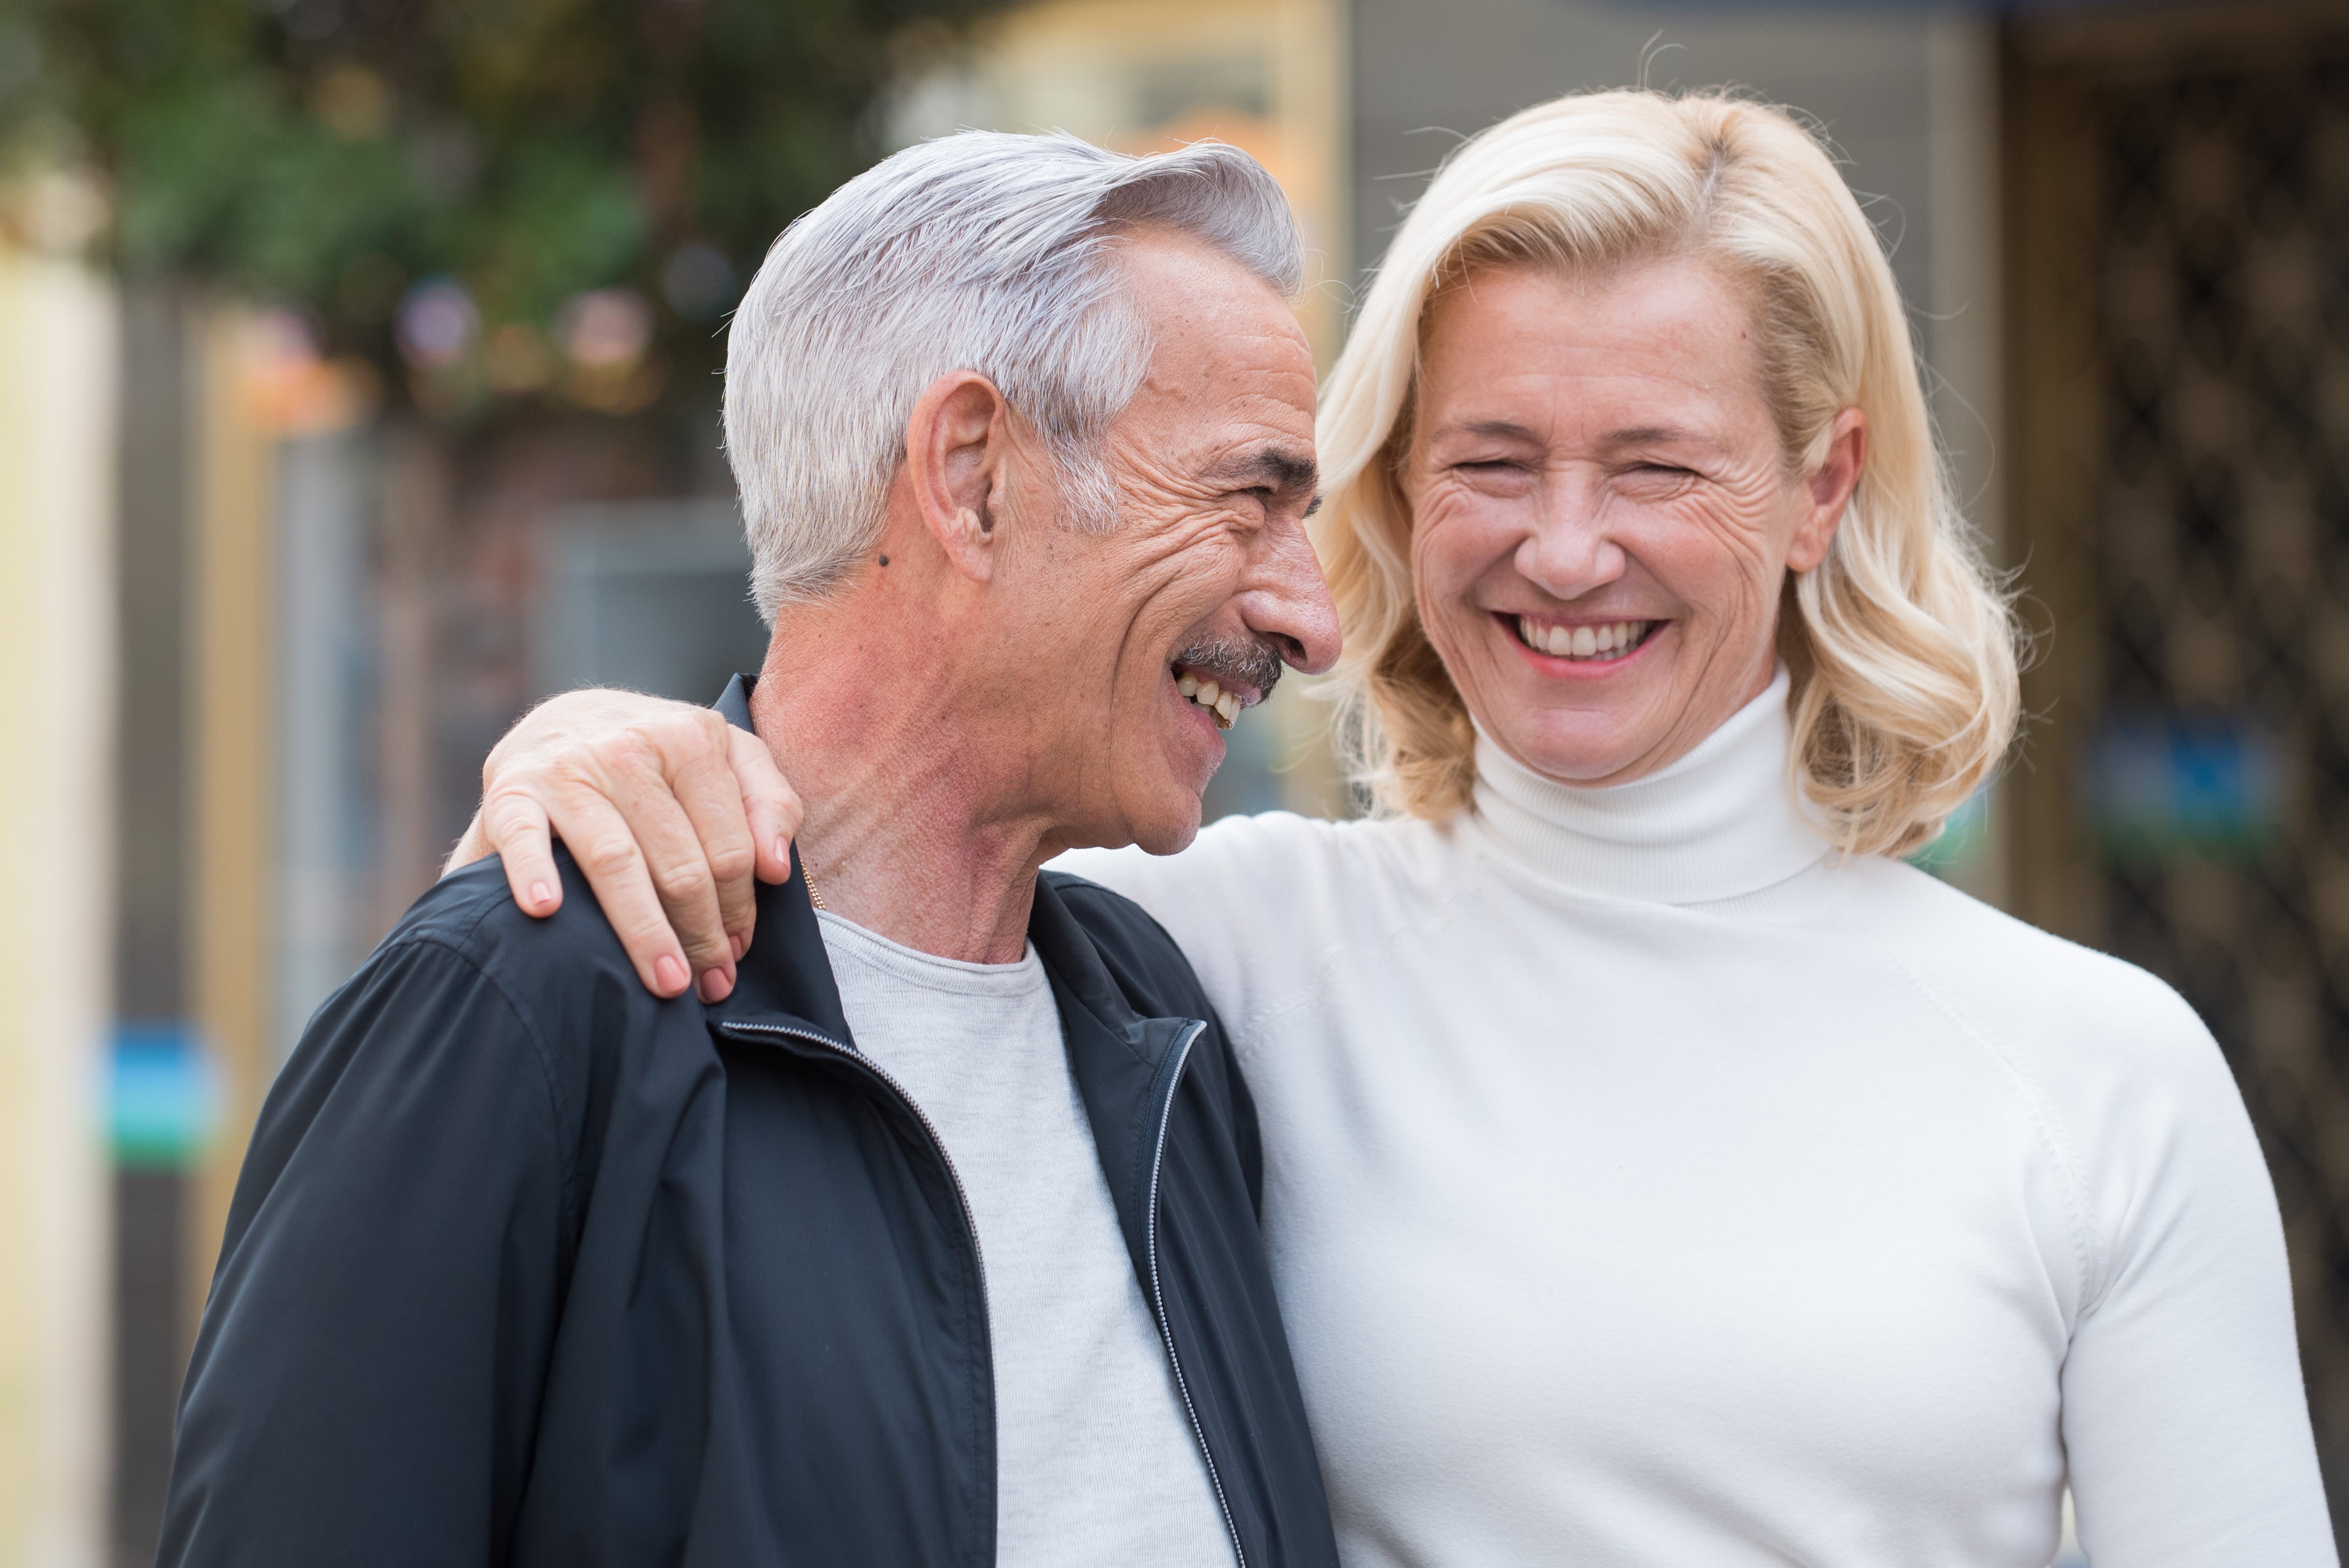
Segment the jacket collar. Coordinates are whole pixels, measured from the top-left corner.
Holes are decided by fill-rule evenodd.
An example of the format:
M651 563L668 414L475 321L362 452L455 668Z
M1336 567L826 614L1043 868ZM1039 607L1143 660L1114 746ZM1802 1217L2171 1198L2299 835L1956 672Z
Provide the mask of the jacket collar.
M1129 1004L1081 922L1047 880L1039 876L1028 929L1054 992L1072 1076L1138 1275L1146 1283L1150 1181L1156 1161L1164 1100L1172 1092L1184 1047L1198 1028L1197 1019L1144 1016ZM750 948L737 965L737 986L724 1001L705 1007L709 1024L797 1025L855 1048L794 845L792 879L781 885L757 884L756 924ZM717 707L731 725L751 731L750 699L757 676L736 675Z

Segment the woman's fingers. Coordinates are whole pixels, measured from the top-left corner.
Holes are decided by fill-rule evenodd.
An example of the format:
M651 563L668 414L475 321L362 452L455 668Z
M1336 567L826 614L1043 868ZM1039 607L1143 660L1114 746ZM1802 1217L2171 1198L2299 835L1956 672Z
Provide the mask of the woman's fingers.
M748 818L757 854L756 874L760 880L778 885L791 878L791 845L804 818L803 803L783 777L767 746L753 734L730 726L728 731L731 770Z
M582 690L543 703L499 742L484 767L484 807L451 860L451 868L493 851L503 853L518 901L529 913L548 914L561 900L548 835L563 839L649 989L671 996L695 984L708 1001L728 995L749 935L751 876L765 860L735 779L731 727L713 710L626 692ZM740 888L721 901L721 883Z
M443 874L493 852L500 853L504 874L518 906L527 914L542 918L555 913L562 902L562 882L553 856L551 830L545 811L535 799L521 793L506 793L486 799L448 861Z
M564 798L563 837L627 952L642 983L659 995L681 995L695 972L687 950L677 936L626 818L594 790L584 790ZM552 853L553 824L537 799L518 790L506 790L487 799L446 867L451 871L493 852L501 854L503 872L518 907L540 919L554 913L562 903L562 882ZM719 996L731 990L731 965L728 964Z
M730 803L716 799L706 782L712 775L728 778L723 718L709 710L679 707L683 711L650 714L627 731L593 746L601 794L618 808L657 898L705 1001L717 1001L732 991L736 950L719 896L719 872L737 870L747 884L750 866L749 830L737 797L730 806L738 821L730 833L722 824ZM704 825L718 842L719 865L703 834ZM555 830L572 841L559 817Z
M719 929L724 940L729 967L747 949L755 917L756 876L760 864L755 834L734 769L730 737L743 734L710 713L698 734L669 736L664 758L669 782L697 841L698 856L692 864L677 866L675 872L693 901L690 907L672 907L672 919L691 947L695 934L685 922L701 918L704 887L713 896ZM667 896L670 878L664 872L656 878Z
M592 788L563 791L556 800L550 819L595 893L600 908L620 939L643 984L656 994L668 998L684 993L697 972L672 923L638 841L637 829L608 798Z

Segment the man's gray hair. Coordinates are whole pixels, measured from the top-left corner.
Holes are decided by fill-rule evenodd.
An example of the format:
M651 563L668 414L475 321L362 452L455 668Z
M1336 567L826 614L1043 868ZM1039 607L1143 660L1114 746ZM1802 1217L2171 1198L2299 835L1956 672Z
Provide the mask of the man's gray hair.
M961 369L985 376L1040 434L1059 470L1065 521L1103 527L1114 517L1114 494L1100 447L1106 429L1139 388L1152 350L1143 316L1122 285L1112 253L1118 232L1151 226L1196 235L1291 298L1303 271L1296 222L1275 180L1247 152L1213 141L1143 158L1112 153L1070 136L963 132L905 149L850 181L791 225L771 248L734 316L729 344L723 422L753 557L752 592L761 615L823 595L876 543L915 399L939 377Z

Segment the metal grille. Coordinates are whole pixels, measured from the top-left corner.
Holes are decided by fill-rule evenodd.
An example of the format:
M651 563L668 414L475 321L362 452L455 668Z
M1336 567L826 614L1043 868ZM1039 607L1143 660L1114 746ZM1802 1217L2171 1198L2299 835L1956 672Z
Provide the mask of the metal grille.
M2195 76L2099 88L2095 98L2100 198L2095 255L2103 403L2095 525L2102 723L2089 774L2106 946L2172 982L2209 1022L2233 1066L2267 1151L2288 1230L2313 1408L2327 1457L2349 1456L2349 60L2320 56L2292 68Z

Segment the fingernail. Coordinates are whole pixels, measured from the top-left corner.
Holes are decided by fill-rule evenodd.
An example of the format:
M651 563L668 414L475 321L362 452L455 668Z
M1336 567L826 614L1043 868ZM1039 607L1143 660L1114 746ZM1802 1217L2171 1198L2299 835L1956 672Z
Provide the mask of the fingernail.
M733 957L738 963L747 951L750 942L749 936L743 934L735 934L729 935Z
M552 903L553 894L548 883L543 881L532 882L530 892L531 899L533 909L543 909Z
M790 860L789 840L785 837L778 836L774 842L774 855L777 861L784 866L788 866Z
M656 976L661 994L672 995L682 991L689 982L689 972L681 958L674 954L665 954L656 963Z
M702 975L699 988L701 998L707 1003L721 1002L732 990L732 983L723 971L712 967Z

